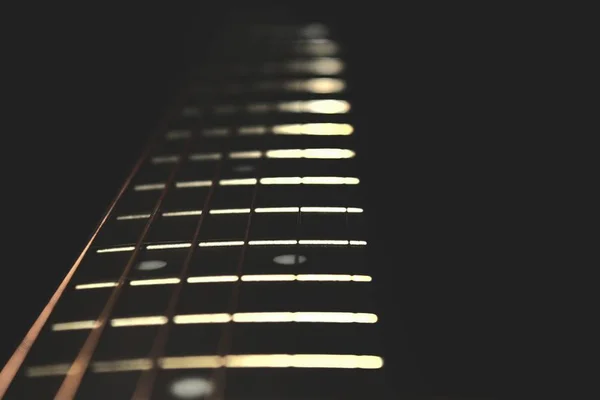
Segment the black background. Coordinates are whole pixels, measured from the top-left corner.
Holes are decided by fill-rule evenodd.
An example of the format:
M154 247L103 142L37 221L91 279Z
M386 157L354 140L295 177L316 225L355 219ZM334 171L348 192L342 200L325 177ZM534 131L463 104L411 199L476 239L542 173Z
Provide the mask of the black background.
M549 41L547 32L531 23L545 18L540 13L506 8L428 4L417 7L397 6L382 9L364 5L304 9L335 26L350 48L348 61L354 92L355 125L360 133L365 187L368 194L369 249L378 289L388 383L398 393L523 397L546 390L554 392L566 381L552 378L559 355L557 328L565 324L553 303L559 289L549 284L552 269L542 259L554 248L540 237L552 236L558 216L548 219L553 197L544 190L549 180L561 179L545 161L549 136L542 141L534 124L538 98L548 92L545 73L537 59ZM0 349L0 361L8 358L80 252L141 151L141 147L171 101L188 60L220 22L229 3L204 8L74 9L27 10L15 14L4 50L4 124L2 152L4 252L1 293L4 340ZM542 295L546 288L554 291L553 296Z

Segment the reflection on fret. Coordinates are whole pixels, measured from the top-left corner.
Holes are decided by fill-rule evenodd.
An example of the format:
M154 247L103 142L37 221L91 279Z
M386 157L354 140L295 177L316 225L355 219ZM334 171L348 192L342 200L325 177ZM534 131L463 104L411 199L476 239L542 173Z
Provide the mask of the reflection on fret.
M300 212L305 213L362 213L364 209L357 207L320 207L312 206L310 207L259 207L254 209L254 213L296 213ZM249 208L240 208L238 209L213 209L209 211L210 214L214 215L241 214L250 213L251 209ZM164 217L197 216L202 214L202 210L190 210L188 211L166 212L161 215ZM150 214L132 214L128 215L117 216L117 220L130 220L145 219L149 218Z
M283 245L304 245L327 246L365 246L368 242L360 240L341 240L329 239L323 240L303 239L299 240L291 239L283 240L252 240L247 242L241 241L208 241L199 243L199 247L219 247L242 246L246 243L251 246L268 246L272 245L276 246ZM154 244L145 246L147 250L172 249L191 247L191 243L167 243L165 244ZM125 252L134 250L135 246L123 246L119 247L115 247L99 249L96 250L97 253Z
M352 177L320 176L312 176L308 177L266 177L259 180L262 185L313 185L317 184L322 185L355 185L360 182L358 178ZM258 182L256 178L245 178L243 179L223 179L219 181L219 185L230 186L237 186L254 185ZM207 187L212 185L211 181L202 180L200 181L175 182L176 188L184 188ZM155 183L153 184L143 184L134 186L134 191L162 190L166 187L164 183Z
M309 368L378 369L383 367L383 361L381 357L371 355L327 354L244 354L246 355L209 356L205 355L200 356L166 357L158 359L158 366L162 369L235 368ZM92 372L114 372L144 370L151 368L152 364L152 359L130 359L123 360L92 362ZM55 364L53 365L34 366L27 368L26 373L28 377L60 376L65 375L70 367L70 364Z
M263 135L269 133L276 135L298 135L321 136L349 136L355 131L352 125L344 123L307 123L303 124L293 124L275 125L271 127L261 126L240 126L237 130L238 135L243 136L250 136ZM220 153L204 153L200 154L193 154L189 156L189 161L214 161L219 160L223 157ZM160 156L152 158L152 162L156 164L177 162L180 156L174 155L168 156ZM167 140L172 140L187 139L187 137L182 137L175 135L167 135Z
M310 149L278 149L262 151L257 150L251 151L238 151L230 152L226 157L230 159L258 159L264 157L272 159L347 159L355 156L355 152L349 149L333 148L312 148ZM206 161L220 159L223 157L220 153L194 153L187 158L191 161ZM176 163L180 158L176 156L158 156L151 159L154 164Z
M198 314L176 315L172 318L175 324L190 324L223 323L231 322L238 323L349 323L365 323L369 324L376 323L379 318L373 313L327 312L253 312L251 313L242 313L228 314L224 313L210 314ZM111 320L111 326L118 327L164 325L170 320L164 316L148 316L144 317L116 318ZM52 324L52 330L57 331L80 330L92 329L98 326L97 321L71 321Z
M319 100L293 101L275 103L251 103L241 107L238 107L231 104L226 104L213 106L212 111L216 114L232 114L244 110L249 113L256 114L276 112L285 113L329 114L344 114L350 111L350 105L346 100L330 99L321 99ZM229 132L227 129L212 129L203 131L205 136L216 137L228 136ZM193 106L184 110L183 115L188 116L197 116L201 115L201 111ZM191 134L186 136L176 135L166 135L167 140L187 139Z
M188 283L225 283L236 282L241 279L244 282L286 282L293 281L324 282L371 282L373 277L366 275L331 274L255 274L253 275L242 275L241 278L235 275L207 276L198 276L186 278ZM130 286L142 286L159 285L176 284L180 282L180 278L169 278L134 280L130 281ZM101 289L117 286L117 282L100 282L96 283L80 284L75 286L76 290Z

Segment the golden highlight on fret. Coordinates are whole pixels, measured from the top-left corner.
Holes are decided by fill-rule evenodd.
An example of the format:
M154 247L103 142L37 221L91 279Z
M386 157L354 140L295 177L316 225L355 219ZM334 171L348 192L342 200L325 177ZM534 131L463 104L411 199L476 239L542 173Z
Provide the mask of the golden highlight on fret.
M343 92L346 88L346 84L343 80L328 78L317 78L304 81L297 81L287 82L285 86L286 89L291 91L306 92L320 94L329 94Z
M236 151L238 152L233 152L229 153L229 158L232 159L257 159L262 157L264 152L260 151Z
M337 123L312 123L308 124L298 124L276 125L272 128L273 133L277 135L304 135L327 136L347 136L352 134L354 130L352 126L353 125Z
M255 213L296 213L300 212L305 213L363 213L364 209L356 207L261 207L253 209ZM214 209L209 211L209 213L215 215L238 214L250 213L251 209L247 208L240 208L238 209ZM166 217L197 216L202 214L202 210L190 210L188 211L164 212L161 216ZM150 214L134 214L130 215L117 216L117 220L129 220L146 219L150 217Z
M304 124L293 124L275 125L271 127L261 126L242 126L238 128L238 135L245 136L250 136L263 135L269 133L277 135L301 135L324 136L349 136L355 131L352 125L344 123L308 123ZM205 153L201 154L193 154L188 158L192 161L209 161L218 160L222 157L220 153ZM154 163L178 162L178 156L170 156L164 157L160 156L158 160L154 159Z
M346 101L343 100L327 99L321 100L295 101L281 103L277 104L277 110L282 112L303 113L330 114L343 114L349 112L350 108L350 104Z
M77 290L82 290L91 289L106 288L113 287L117 286L117 282L100 282L98 283L79 284L75 286L76 291Z
M326 78L311 78L313 79L291 80L281 82L277 81L266 81L258 82L250 87L232 88L236 90L230 90L230 93L238 93L254 91L268 92L271 91L280 91L309 93L322 94L327 94L338 93L344 91L346 87L346 83L342 79Z
M368 355L336 354L246 354L242 355L230 355L224 356L212 355L165 357L158 359L159 368L168 370L191 369L205 368L209 369L222 368L299 368L362 369L379 369L383 367L383 360L380 356ZM92 372L116 372L140 370L146 370L152 367L152 359L134 359L94 362L92 366ZM71 365L63 363L59 364L34 366L26 368L26 376L31 377L61 376L67 373Z
M221 153L203 153L201 154L193 154L189 156L189 160L192 161L207 161L220 160L222 157Z
M162 190L166 187L164 183L156 183L154 184L143 184L134 186L134 190L139 191L158 190Z
M130 215L125 215L119 216L118 215L117 220L129 220L146 219L150 217L150 214L132 214Z
M122 372L133 371L140 371L152 369L153 363L151 359L140 358L138 359L134 359L111 361L96 361L91 364L91 368L92 372L97 373Z
M146 248L148 250L153 250L170 249L187 248L191 247L191 243L170 243L166 244L161 244L147 245Z
M297 60L286 64L285 68L288 72L321 75L336 75L341 73L344 69L344 64L339 58L333 58L324 57L311 60Z
M197 216L202 214L202 210L190 210L188 211L164 212L162 215L164 217L171 217L190 216Z
M158 279L152 279L134 280L130 281L130 285L133 286L140 286L161 285L176 284L180 282L180 278L160 278Z
M238 276L234 275L224 275L220 276L205 276L189 277L187 280L188 283L220 283L235 282L239 280Z
M241 278L235 275L205 276L197 276L187 278L187 283L193 284L200 283L227 283L236 282L241 279L244 282L286 282L295 281L326 282L371 282L373 277L366 275L330 274L256 274L254 275L242 275ZM136 280L130 281L130 285L134 286L176 284L180 282L180 278L162 278L160 279L154 279ZM80 284L75 286L75 290L84 290L108 288L117 286L117 282L103 282L99 283Z
M372 324L378 321L377 315L372 313L330 312L247 312L230 314L225 313L207 314L195 314L175 315L172 320L176 324L193 324L226 323L232 322L237 323L350 323ZM115 318L110 321L112 327L148 326L161 325L168 323L168 318L164 316L147 316L145 317ZM97 328L98 321L75 321L52 324L52 330L57 331L83 330Z
M260 183L264 185L301 185L299 184L308 185L318 184L329 185L354 185L359 184L360 180L354 177L316 176L315 176L313 177L266 177L260 179Z
M98 326L98 322L95 320L89 320L85 321L76 321L70 322L56 323L52 325L52 331L83 330L92 329Z
M135 246L125 246L121 247L116 247L101 249L96 250L98 254L99 253L103 253L122 252L126 252L133 251L135 248Z
M255 275L243 275L240 279L244 282L277 282L300 281L327 282L372 282L372 277L365 275L328 274L296 274L298 275L290 274L259 274Z
M143 317L117 318L113 318L110 322L112 327L121 327L138 326L159 325L163 325L168 322L168 318L164 316L147 316Z
M344 114L350 111L350 105L346 100L330 99L314 100L292 101L276 103L250 103L245 106L246 112L256 114L273 112L276 111L285 113L289 112L294 113L332 114ZM219 105L213 107L214 114L229 114L239 111L234 105ZM228 136L229 130L204 130L203 133L207 136ZM187 137L166 137L170 139L182 139Z
M190 188L205 187L209 187L212 185L212 181L208 180L198 180L196 181L190 181L176 182L175 187L178 188Z
M223 179L219 181L219 184L223 186L233 186L252 185L256 185L258 181L257 180L256 178L246 178L244 179Z
M310 245L325 246L330 245L335 246L339 245L362 246L366 245L367 241L355 240L316 240L308 239L304 240L287 239L283 240L250 240L247 245L254 246L267 246L271 245L275 246L284 245ZM208 241L199 243L199 247L218 247L243 246L246 242L237 240L239 241ZM159 244L147 245L146 249L150 250L169 249L186 248L191 247L191 243L168 243L166 244ZM125 246L123 247L116 247L100 249L95 250L98 253L123 252L132 251L136 248L133 246Z
M233 159L259 159L263 157L271 159L347 159L355 157L355 152L349 149L329 148L315 148L313 149L282 149L262 151L236 151L228 154L228 158ZM188 158L192 161L203 161L223 158L220 153L208 153L200 154L191 154ZM178 157L168 156L153 157L153 163L157 164L174 163L178 161ZM214 158L214 154L219 154L219 158Z
M338 45L334 42L328 39L311 39L313 40L301 41L295 43L294 49L299 52L307 55L318 56L331 56L336 54L339 50Z
M209 213L213 215L232 214L243 214L250 213L250 208L241 208L239 209L214 209L209 211Z
M244 245L244 241L215 241L213 242L201 242L199 243L199 247L225 247L238 246L242 246Z

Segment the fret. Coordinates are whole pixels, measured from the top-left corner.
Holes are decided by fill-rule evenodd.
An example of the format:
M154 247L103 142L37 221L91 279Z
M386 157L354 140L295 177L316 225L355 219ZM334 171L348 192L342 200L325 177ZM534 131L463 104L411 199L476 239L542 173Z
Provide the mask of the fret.
M350 105L347 101L336 98L327 98L307 100L296 100L299 96L289 96L291 100L272 102L251 102L239 105L229 104L226 103L213 106L203 111L212 117L249 114L267 115L272 114L276 115L289 113L296 114L312 114L334 115L345 114L350 111ZM194 110L194 113L187 112L183 113L181 117L187 119L197 118L202 113L201 108L194 106L190 106L188 110ZM215 131L204 131L202 136L220 138L226 137L231 134L227 131L222 131L215 133ZM188 138L175 135L169 135L165 137L171 141L182 140ZM190 132L187 137L191 136Z
M272 135L276 137L281 135L290 136L307 136L315 137L323 136L336 137L352 135L353 130L347 123L348 118L346 113L332 114L283 112L255 113L239 112L233 108L232 113L216 113L210 112L201 120L205 126L220 126L234 123L238 126L254 127L259 126L265 127L264 134L258 135L268 137ZM178 153L185 139L165 141L165 151L171 153ZM227 143L228 137L206 137L204 141L212 147ZM211 151L198 144L192 147L198 151ZM257 135L247 133L240 136L246 139ZM196 136L201 136L199 132ZM191 124L193 121L186 122ZM234 135L230 137L238 137Z
M56 392L88 338L99 338L75 395L79 398L130 398L147 387L150 399L172 398L174 392L192 384L225 393L225 398L337 398L342 391L367 398L382 398L372 392L382 376L375 372L382 367L371 276L365 256L366 245L354 130L348 119L353 107L348 101L343 50L333 40L322 37L323 29L315 24L298 37L299 26L286 30L288 37L272 38L268 32L247 34L243 45L234 36L222 40L223 58L209 60L196 76L197 80L209 73L208 85L192 92L158 139L97 235L27 358L11 395L25 393L19 398L35 398ZM100 317L112 293L120 293L106 318L104 330L98 330Z
M301 76L305 75L311 77L316 75L327 76L333 76L340 75L345 70L345 64L341 59L333 57L311 57L307 58L300 58L293 60L282 62L267 62L264 66L252 65L244 65L243 70L239 64L230 62L208 65L198 70L198 77L203 78L213 75L217 72L222 76L233 77L238 77L242 76L251 77L260 77L276 75L291 76Z
M244 95L263 98L267 96L279 98L283 97L288 98L292 96L297 97L302 94L323 95L329 95L343 92L346 88L346 84L345 80L337 78L323 77L316 78L312 77L303 79L267 79L256 82L251 80L245 80L241 79L234 83L200 86L192 90L201 94L200 98L209 94L219 100L223 100L231 98L234 96Z

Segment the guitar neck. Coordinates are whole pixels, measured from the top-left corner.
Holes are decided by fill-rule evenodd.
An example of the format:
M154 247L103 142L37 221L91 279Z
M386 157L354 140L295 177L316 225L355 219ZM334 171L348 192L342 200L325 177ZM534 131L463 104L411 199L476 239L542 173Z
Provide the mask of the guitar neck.
M254 20L255 15L233 18L217 33L204 60L196 66L174 111L161 125L84 251L0 375L0 395L10 399L126 399L204 398L217 399L325 399L382 398L382 366L368 260L356 135L363 134L353 129L345 49L329 26L317 23L279 22L282 15Z

